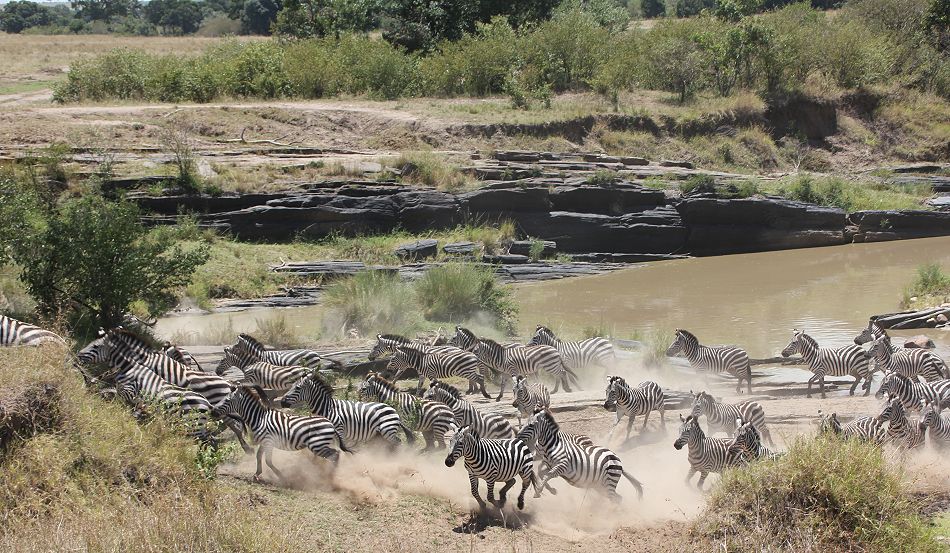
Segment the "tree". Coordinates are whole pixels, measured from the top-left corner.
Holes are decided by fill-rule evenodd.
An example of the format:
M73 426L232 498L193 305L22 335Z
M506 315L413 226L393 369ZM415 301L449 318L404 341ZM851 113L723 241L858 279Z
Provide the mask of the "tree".
M662 17L666 12L666 5L663 0L642 0L641 7L642 17L647 18L653 18Z
M204 16L200 5L193 0L150 0L145 6L144 10L146 19L155 26L161 27L164 34L180 35L193 33L197 31Z
M242 26L243 30L250 33L264 35L270 35L272 26L283 4L277 0L247 0L244 5L243 12L241 16Z
M934 44L938 51L944 51L950 49L950 0L931 0L924 22L925 28L932 39Z
M137 206L127 201L113 202L92 193L63 201L47 212L38 204L27 210L22 203L4 213L15 217L9 224L11 258L23 269L21 277L41 311L48 315L64 313L72 322L91 315L99 326L107 328L121 324L134 303L142 303L150 316L158 316L174 305L174 289L188 284L195 269L206 261L209 254L206 246L184 251L169 233L150 231L142 225ZM8 182L4 192L12 192Z
M762 6L763 0L717 0L716 9L716 15L722 20L736 22L743 18L756 12Z
M21 32L26 29L38 26L43 26L51 24L53 17L52 13L49 7L30 1L17 1L15 0L4 5L0 11L0 31L16 34Z
M274 29L277 33L301 38L316 37L345 32L356 32L367 31L377 23L382 7L380 0L285 0L277 18Z
M115 17L128 16L137 14L140 10L140 5L138 0L72 0L71 5L76 12L78 17L88 21L107 21Z

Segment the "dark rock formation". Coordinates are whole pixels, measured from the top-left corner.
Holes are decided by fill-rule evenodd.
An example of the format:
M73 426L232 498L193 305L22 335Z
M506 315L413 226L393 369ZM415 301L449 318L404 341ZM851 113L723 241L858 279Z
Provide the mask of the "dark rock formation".
M394 253L402 260L407 261L416 261L434 257L438 252L438 242L434 239L425 239L401 245L395 249Z
M509 248L509 253L512 254L524 256L531 256L531 249L536 242L541 243L541 249L540 256L543 258L555 255L557 250L557 246L555 242L547 240L536 241L532 240L520 240L512 242Z
M475 252L478 246L473 242L460 242L445 244L442 249L445 253L453 255L461 255L465 256L474 255Z
M904 210L906 211L864 211L848 214L848 221L854 228L853 242L872 242L925 237L950 235L950 212L940 211Z

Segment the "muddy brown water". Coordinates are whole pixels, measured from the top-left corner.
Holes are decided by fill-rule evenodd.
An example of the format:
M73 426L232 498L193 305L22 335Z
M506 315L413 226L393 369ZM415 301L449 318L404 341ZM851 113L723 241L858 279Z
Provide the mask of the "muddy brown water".
M527 337L539 322L567 335L580 335L586 327L601 328L618 339L670 334L675 327L693 331L704 344L733 343L745 347L753 358L776 356L788 342L793 328L803 329L824 345L848 344L867 323L868 315L899 310L900 296L920 264L936 261L950 268L950 237L688 259L642 264L614 273L515 286L515 297L521 308L519 317L522 336ZM235 332L254 332L260 319L283 317L304 337L320 334L324 309L319 307L250 310L244 312L173 316L161 320L156 330L163 335L206 332L211 328L231 328ZM938 330L896 332L902 336L925 332L937 342L939 353L946 358L950 352L950 332Z

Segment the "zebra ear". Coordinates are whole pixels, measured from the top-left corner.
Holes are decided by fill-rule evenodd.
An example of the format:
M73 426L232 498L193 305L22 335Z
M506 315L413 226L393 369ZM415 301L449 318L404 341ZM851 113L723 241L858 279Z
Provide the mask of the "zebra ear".
M685 423L686 421L683 416L681 412L679 415L680 420Z
M741 417L740 418L736 418L735 424L737 428L741 427L744 423Z
M378 340L382 339L382 334L378 334L376 335Z

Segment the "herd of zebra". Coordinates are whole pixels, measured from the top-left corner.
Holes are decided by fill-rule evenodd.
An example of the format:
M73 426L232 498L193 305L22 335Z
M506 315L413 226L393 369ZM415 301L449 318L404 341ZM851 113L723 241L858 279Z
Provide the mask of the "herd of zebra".
M426 440L423 452L447 447L446 465L450 467L464 457L473 496L482 509L487 505L478 493L478 479L487 481L487 502L503 507L508 490L521 478L518 508L523 508L526 491L557 493L549 481L559 476L575 487L597 490L615 502L621 499L616 490L622 476L643 496L643 485L625 470L618 455L585 435L563 432L550 409L551 394L543 380L554 382L554 392L579 386L578 372L595 366L606 371L617 366L612 342L600 337L575 342L558 339L550 329L539 325L528 344L499 344L459 326L451 339L432 342L379 334L368 359L388 358L385 373L369 372L357 387L358 400L336 398L320 353L310 350L270 350L250 335L240 334L214 370L204 370L192 355L168 343L156 349L138 335L120 327L104 333L77 353L77 365L86 379L131 405L142 417L156 406L186 422L188 433L213 447L221 430L231 430L247 454L255 453L248 441L257 446L255 479L262 477L264 461L281 481L285 475L273 464L272 450L308 450L336 466L341 452L351 452L378 440L393 449L414 443L417 431ZM872 344L867 352L858 345L823 349L805 332L796 331L782 355L800 354L813 373L807 387L818 381L823 396L825 376L853 376L852 395L863 379L865 395L870 393L872 376L878 368L885 373L877 397L887 396L880 414L841 424L836 414L819 413L821 431L911 449L923 445L926 434L939 447L950 445L950 417L939 412L950 404L950 384L943 361L929 350L894 348L885 332L872 322L854 341ZM704 390L692 396L692 412L683 418L674 448L688 447L688 481L698 472L700 489L709 473L779 455L764 445L774 446L760 402L722 403ZM623 377L606 375L605 409L616 414L615 428L626 415L628 439L636 417L642 416L644 430L651 413L658 410L662 426L671 399L655 381L632 386ZM667 355L683 354L695 370L731 373L751 391L751 366L747 352L733 346L703 346L689 331L677 330ZM489 397L485 381L493 378L500 388L496 401L501 399L510 380L519 428L501 415L477 408L445 379L468 381L467 393ZM63 340L53 333L0 316L0 345L31 345ZM401 390L394 384L408 368L416 371L420 380L414 393ZM301 415L274 406L285 408L304 406L311 414ZM84 367L106 367L94 377ZM493 485L504 482L496 500ZM920 412L919 421L910 421L910 412ZM708 430L704 432L699 423L705 416ZM711 437L725 431L727 438Z

